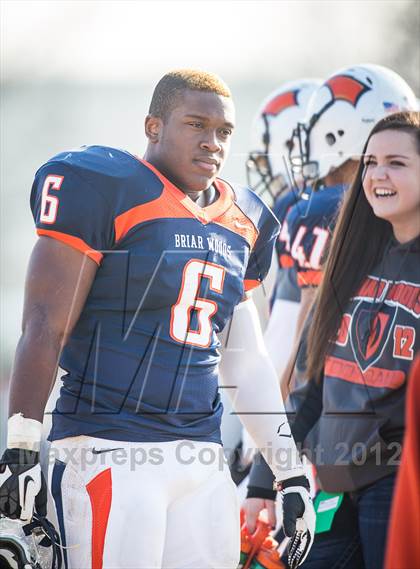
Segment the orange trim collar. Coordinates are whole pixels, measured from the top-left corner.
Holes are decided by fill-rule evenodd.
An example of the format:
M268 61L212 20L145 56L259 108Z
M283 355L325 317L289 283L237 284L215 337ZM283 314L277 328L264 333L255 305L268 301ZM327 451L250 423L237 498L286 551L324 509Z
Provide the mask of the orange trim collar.
M216 179L214 184L220 195L216 201L208 206L202 208L198 205L182 191L169 180L154 166L145 160L135 156L139 161L153 172L161 181L167 190L190 212L200 221L205 225L224 214L234 201L234 194L232 189L227 183L220 179Z

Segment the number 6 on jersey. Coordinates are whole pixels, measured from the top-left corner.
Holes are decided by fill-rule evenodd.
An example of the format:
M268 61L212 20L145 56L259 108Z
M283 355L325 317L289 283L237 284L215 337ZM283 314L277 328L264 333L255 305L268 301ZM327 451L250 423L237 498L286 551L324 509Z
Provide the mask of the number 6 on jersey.
M53 224L56 220L59 203L58 197L48 194L49 190L60 190L64 177L65 176L53 175L48 175L45 180L42 190L40 221L47 224Z
M209 288L213 291L221 294L223 290L225 272L225 268L219 265L207 262L196 260L190 260L184 267L182 282L180 292L176 304L172 306L171 313L170 334L172 338L179 342L200 347L207 347L210 345L212 332L211 317L216 313L218 308L217 303L211 300L198 297L198 292L202 278L209 278ZM190 330L192 311L197 311L198 326L198 330Z

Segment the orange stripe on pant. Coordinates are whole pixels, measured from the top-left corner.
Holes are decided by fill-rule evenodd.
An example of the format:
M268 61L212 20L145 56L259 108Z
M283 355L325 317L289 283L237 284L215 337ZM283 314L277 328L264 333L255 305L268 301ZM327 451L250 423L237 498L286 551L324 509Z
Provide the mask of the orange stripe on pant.
M111 469L109 468L100 473L87 484L86 488L90 498L92 511L92 569L102 569L103 565L103 555L105 538L108 522L112 499L112 484Z

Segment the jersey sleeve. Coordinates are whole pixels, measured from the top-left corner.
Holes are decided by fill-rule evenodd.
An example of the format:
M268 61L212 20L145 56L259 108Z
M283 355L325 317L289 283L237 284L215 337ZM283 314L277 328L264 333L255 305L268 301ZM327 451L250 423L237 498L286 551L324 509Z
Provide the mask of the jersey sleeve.
M279 231L279 222L271 212L267 209L265 213L265 219L254 246L251 252L245 275L244 284L245 291L251 290L257 286L259 286L266 276L269 270L272 260L273 252Z
M48 163L40 168L36 174L32 187L31 198L31 208L38 235L45 235L62 242L82 252L99 264L103 257L103 252L111 248L114 240L113 218L111 207L94 183L86 181L75 169L57 161Z
M281 269L289 269L295 267L295 262L290 253L290 236L287 217L285 217L281 222L279 235L276 241L276 250L278 262Z
M276 216L280 223L280 231L275 245L279 267L282 269L288 269L294 266L294 262L290 254L290 238L288 226L287 215L291 208L294 206L297 201L297 196L291 191L286 194L279 197L273 209Z

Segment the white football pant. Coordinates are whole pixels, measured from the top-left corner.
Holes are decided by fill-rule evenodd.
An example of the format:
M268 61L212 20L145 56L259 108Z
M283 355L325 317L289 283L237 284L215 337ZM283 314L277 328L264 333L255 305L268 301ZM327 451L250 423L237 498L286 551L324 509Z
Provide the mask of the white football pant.
M240 548L239 511L235 487L224 459L222 447L218 444L189 441L176 441L160 443L133 443L78 436L52 442L49 480L70 569L152 569L156 568L187 569L234 569L238 566Z

